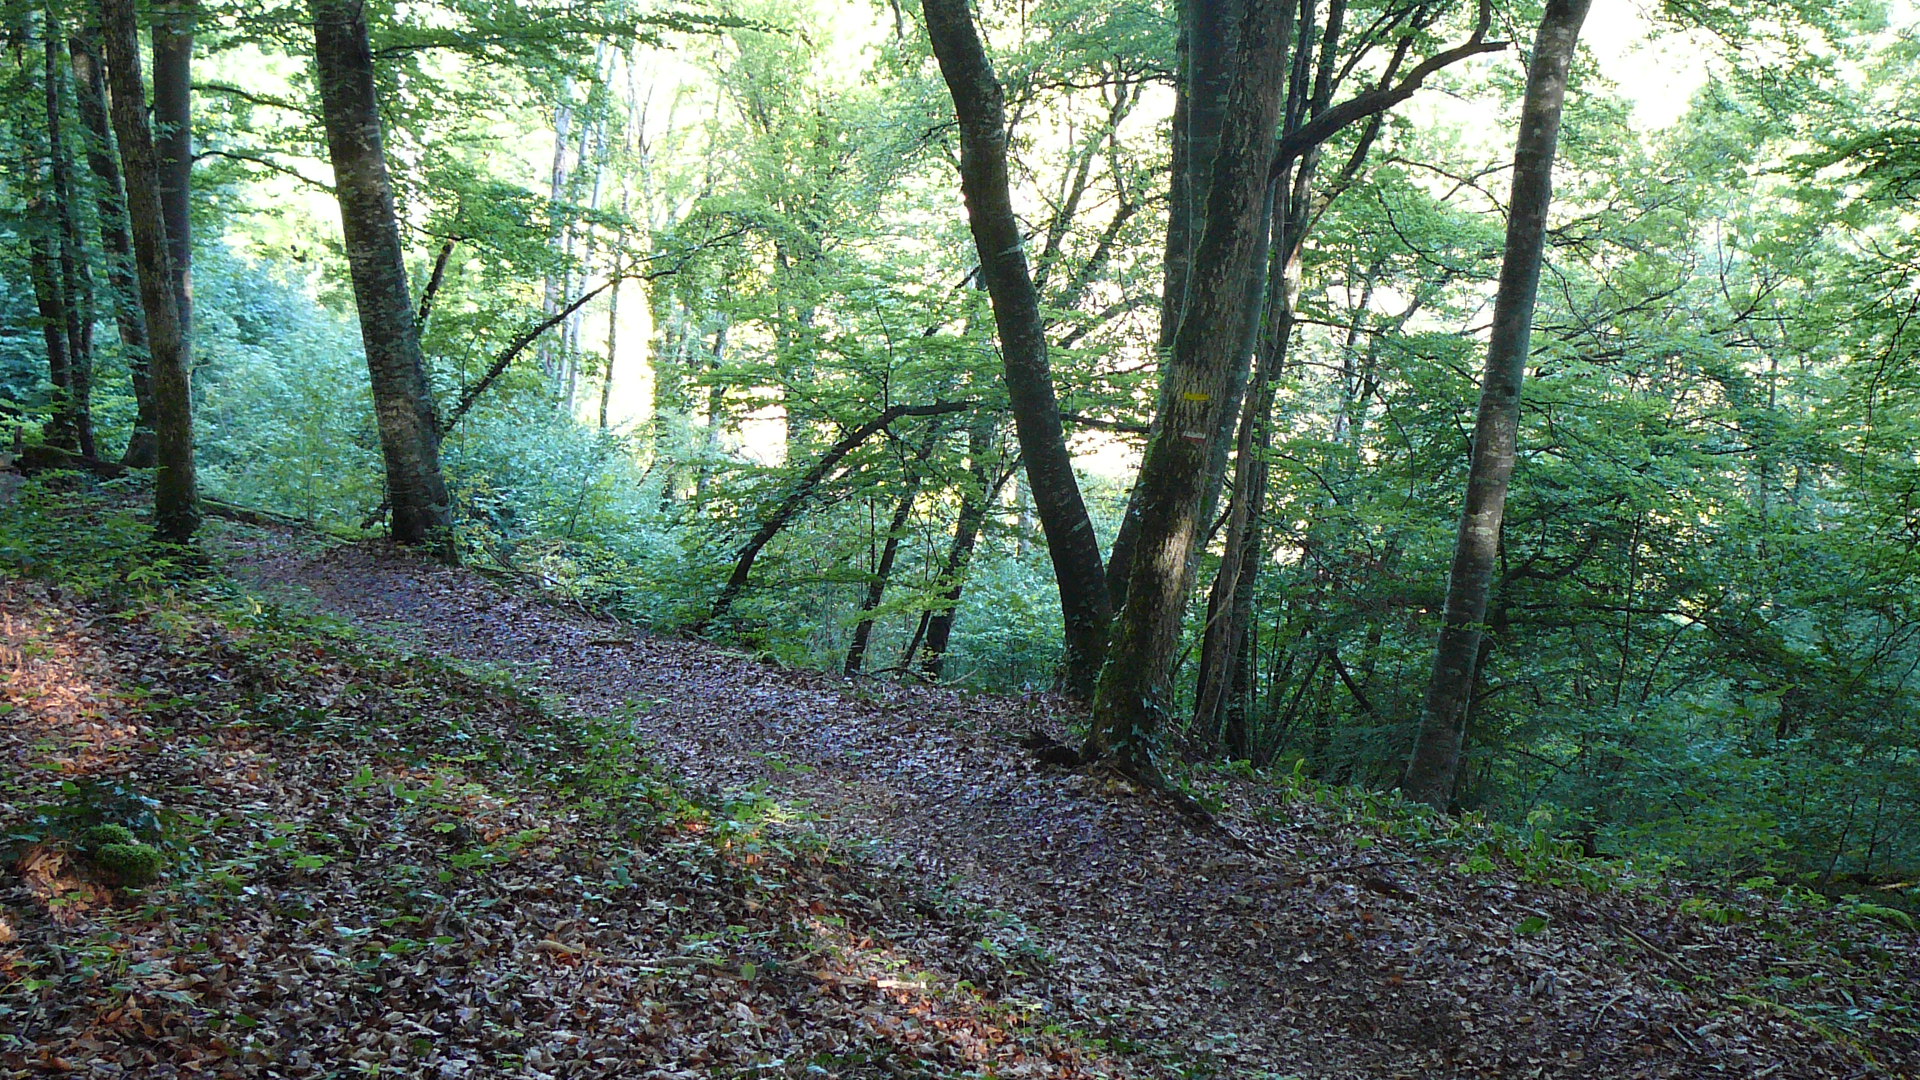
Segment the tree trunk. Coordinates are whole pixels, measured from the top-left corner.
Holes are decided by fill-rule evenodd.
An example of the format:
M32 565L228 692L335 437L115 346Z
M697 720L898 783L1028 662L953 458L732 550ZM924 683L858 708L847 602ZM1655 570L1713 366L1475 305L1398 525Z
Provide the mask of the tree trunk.
M1164 370L1165 414L1149 439L1137 484L1140 504L1138 544L1129 569L1128 602L1117 619L1110 660L1101 676L1094 703L1089 755L1114 758L1126 769L1152 778L1151 750L1167 696L1166 684L1179 641L1193 572L1192 557L1206 523L1201 517L1222 410L1237 413L1254 347L1272 209L1272 187L1267 175L1279 125L1292 26L1293 0L1249 0L1240 29L1233 77L1209 191L1206 220L1193 260L1185 312Z
M1029 483L1047 540L1062 605L1065 646L1065 686L1072 695L1089 697L1105 657L1111 610L1099 546L1074 473L1051 376L1043 322L1009 188L1004 92L984 51L965 0L924 0L923 8L934 51L955 105L961 134L961 182L971 228L981 262L981 278L989 293L1001 345L1006 383Z
M854 675L862 670L875 620L872 614L883 601L907 523L919 492L922 471L939 440L940 430L937 424L930 428L903 479L903 488L890 521L879 562L873 573L861 610L863 617L857 625L843 665L843 674Z
M61 60L61 31L50 13L44 42L45 114L53 212L58 225L60 289L67 342L68 380L63 405L81 455L96 460L98 456L91 415L91 398L93 366L94 291L90 260L85 248L75 206L71 146L65 134L64 67Z
M948 583L940 607L929 611L924 642L925 657L921 665L925 674L936 680L942 677L968 567L982 527L1005 482L1013 475L1013 469L1003 470L997 479L993 475L996 467L991 459L999 416L984 411L974 419L968 433L970 482L963 493L953 539L942 572L942 580Z
M156 455L154 406L149 368L146 321L140 306L133 260L133 245L127 222L125 189L108 115L105 73L99 58L98 30L90 27L75 32L69 39L69 51L75 78L76 100L81 120L87 130L86 157L95 181L96 218L106 262L107 281L122 349L130 370L137 411L135 427L122 458L122 464L137 468L152 468Z
M384 158L382 129L363 5L357 0L309 0L315 23L316 71L351 277L369 370L386 471L394 539L404 544L428 544L445 560L455 558L450 504L439 461L440 433L417 330L392 191Z
M146 111L133 0L99 0L112 93L111 111L121 153L137 276L148 335L156 440L155 527L162 541L188 543L202 520L195 468L188 346L178 317L160 196L159 165Z
M1213 164L1218 149L1230 80L1234 37L1246 0L1189 0L1181 5L1179 36L1180 51L1172 131L1168 221L1163 261L1164 273L1157 352L1163 359L1170 353L1186 303L1193 249L1203 227ZM1107 563L1107 586L1115 612L1127 602L1128 574L1140 529L1140 490L1137 484L1130 493ZM1168 411L1163 397L1155 414L1157 419Z
M604 431L609 430L609 409L614 365L617 353L619 316L619 300L623 272L622 255L616 251L612 268L613 275L608 304L608 327L606 356L598 403L597 419L599 430Z
M183 341L191 346L193 318L192 295L192 238L190 202L193 149L191 122L191 65L198 0L167 0L155 4L152 37L154 74L153 103L156 149L159 158L161 208L169 245L170 265Z
M53 394L52 406L44 432L46 444L77 454L81 451L73 414L72 366L67 328L67 309L57 268L58 261L52 236L55 231L53 221L42 220L31 226L35 231L28 240L29 275L34 293L47 355L48 375ZM27 204L37 218L50 218L52 213L43 199L35 198Z
M947 402L921 406L894 405L889 407L839 440L814 464L776 508L761 524L736 557L736 564L707 617L693 628L697 634L725 617L747 583L757 555L797 514L818 487L848 454L896 420L909 416L936 416L964 410L971 405L965 402Z
M1466 500L1459 526L1435 662L1424 703L1419 731L1402 784L1406 795L1444 811L1450 803L1460 769L1466 721L1479 660L1507 493L1515 460L1522 387L1530 348L1531 325L1541 270L1554 163L1570 64L1590 0L1548 0L1530 63L1516 146L1509 221L1472 447Z

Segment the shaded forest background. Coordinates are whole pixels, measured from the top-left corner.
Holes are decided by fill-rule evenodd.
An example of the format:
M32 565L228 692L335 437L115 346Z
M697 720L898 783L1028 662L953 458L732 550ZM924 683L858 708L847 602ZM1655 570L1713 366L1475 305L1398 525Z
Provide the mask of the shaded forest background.
M421 353L445 432L440 450L459 553L664 631L696 627L795 663L998 691L1048 691L1060 680L1063 614L1003 381L1001 346L959 194L954 109L916 6L766 1L679 6L447 2L364 7ZM1457 806L1575 839L1591 851L1829 884L1896 881L1920 867L1919 397L1918 49L1906 5L1671 4L1649 13L1645 29L1710 74L1671 125L1648 124L1636 93L1583 53L1566 110L1515 475L1474 692ZM1445 67L1406 103L1338 132L1290 175L1278 216L1294 228L1272 283L1245 428L1199 565L1155 749L1168 761L1226 759L1343 784L1391 786L1407 761L1432 663L1504 230L1514 127L1538 5L1486 6L1504 49ZM152 21L191 41L191 390L200 485L208 495L349 532L379 527L389 496L313 66L313 6L208 2L152 4ZM1175 86L1190 60L1173 4L986 3L977 15L1006 98L1012 180L1060 406L1100 550L1112 548L1159 393ZM114 314L130 283L115 273L74 33L95 19L91 5L7 3L0 71L0 392L15 439L116 460L137 441L141 360ZM1369 87L1473 34L1474 4L1343 3L1344 36L1315 3L1299 4L1295 83ZM1224 693L1203 705L1198 690L1232 534L1253 537L1228 599L1246 608Z

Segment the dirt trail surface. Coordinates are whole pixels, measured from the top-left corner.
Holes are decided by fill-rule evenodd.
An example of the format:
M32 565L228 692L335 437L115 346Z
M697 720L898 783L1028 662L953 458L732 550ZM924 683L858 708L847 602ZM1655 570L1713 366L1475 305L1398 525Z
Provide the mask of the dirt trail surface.
M572 709L605 716L626 709L669 769L720 795L764 794L808 813L807 826L847 844L873 843L875 859L913 868L929 886L1012 916L987 947L1031 955L1021 993L1100 1033L1141 1065L1210 1059L1223 1075L1317 1077L1850 1077L1920 1075L1914 1038L1881 1035L1862 1045L1816 1021L1848 1003L1813 983L1767 1002L1731 990L1765 984L1786 961L1752 928L1713 925L1680 912L1680 894L1597 892L1530 884L1505 870L1472 874L1421 858L1389 838L1360 851L1365 832L1313 803L1283 803L1252 788L1227 793L1234 828L1264 853L1245 854L1112 782L1041 766L1015 737L1047 719L1046 705L781 669L704 643L651 638L531 595L511 595L472 571L444 568L375 544L314 551L270 533L240 540L236 570L267 595L299 597L424 653L513 667Z

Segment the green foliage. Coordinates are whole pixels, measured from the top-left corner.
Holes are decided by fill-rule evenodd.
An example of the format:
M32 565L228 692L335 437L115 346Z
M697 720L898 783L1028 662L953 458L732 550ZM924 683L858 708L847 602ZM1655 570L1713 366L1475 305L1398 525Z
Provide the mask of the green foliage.
M126 826L115 824L102 824L88 829L83 838L83 845L90 850L96 850L109 845L134 845L138 840Z
M111 843L94 848L89 854L94 863L120 885L131 887L143 887L157 880L165 866L164 857L158 849L142 843Z

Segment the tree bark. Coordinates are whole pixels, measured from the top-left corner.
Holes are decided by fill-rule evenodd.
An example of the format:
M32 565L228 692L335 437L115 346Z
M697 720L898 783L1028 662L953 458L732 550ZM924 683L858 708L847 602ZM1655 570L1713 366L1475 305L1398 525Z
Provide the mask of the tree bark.
M1166 684L1177 648L1193 573L1192 556L1206 524L1201 514L1223 409L1236 415L1254 348L1273 202L1267 169L1280 121L1295 0L1249 0L1239 32L1234 71L1208 198L1206 221L1194 256L1185 312L1166 363L1162 398L1167 408L1148 443L1137 483L1140 505L1139 541L1129 569L1128 599L1117 620L1111 652L1094 700L1088 756L1110 757L1130 772L1155 780L1150 754L1167 698Z
M87 130L86 153L89 169L93 172L97 223L106 265L107 282L121 344L130 372L137 412L134 429L121 460L126 467L151 468L156 454L154 411L145 318L140 306L133 257L133 244L127 221L125 188L108 114L105 72L100 60L98 28L84 27L69 37L69 52L75 77L75 95L82 124Z
M955 105L961 136L960 174L969 222L981 263L980 277L989 294L1001 346L1005 378L1028 479L1046 538L1062 606L1065 645L1064 684L1069 693L1085 699L1091 694L1106 653L1111 610L1099 546L1078 485L1063 428L1049 364L1045 328L1010 193L1004 91L985 52L965 0L924 0L923 9L934 52Z
M706 618L693 628L696 634L724 618L746 585L758 554L797 514L818 487L847 455L867 440L899 419L910 416L936 416L961 411L971 406L969 402L945 402L921 406L894 405L845 435L822 455L769 516L761 524L736 557L735 567Z
M1157 353L1164 358L1170 354L1186 303L1193 249L1203 227L1214 158L1218 149L1231 75L1234 37L1246 0L1189 0L1181 5L1179 33L1180 52L1172 130L1168 222L1163 260L1164 271ZM1131 491L1107 563L1107 584L1114 611L1120 610L1127 600L1128 574L1139 537L1141 492L1137 484ZM1155 418L1167 412L1164 381Z
M1424 703L1419 730L1402 785L1407 796L1444 811L1452 800L1461 764L1466 722L1480 656L1505 504L1516 454L1517 430L1552 191L1552 175L1571 60L1591 0L1548 0L1530 61L1518 135L1507 234L1476 421L1465 504L1459 525L1435 662Z
M198 6L197 0L167 0L155 4L152 31L153 65L153 119L160 172L161 208L169 245L170 265L183 341L191 345L193 320L192 287L192 237L190 203L193 146L191 122L191 63Z
M607 354L601 382L597 414L598 426L601 431L609 430L609 410L615 360L617 355L620 289L624 270L621 253L615 252L613 266L613 278L610 289L608 308Z
M159 165L146 111L133 0L99 0L112 94L111 111L121 154L137 276L148 335L156 439L155 532L164 541L183 543L190 541L201 520L194 456L188 343L178 316L160 195Z
M52 236L55 230L51 221L43 220L30 227L36 230L28 241L29 274L41 325L53 398L43 437L49 445L76 453L81 452L73 415L72 364L67 330L68 314L57 265L58 260ZM43 199L35 198L27 204L34 217L49 218L52 213Z
M455 558L450 502L439 463L440 429L420 345L393 196L384 155L382 129L363 5L357 0L309 0L315 24L315 58L330 159L334 169L348 260L369 370L384 459L394 539L403 544L430 545L441 558Z
M911 511L919 493L922 471L939 440L940 429L937 425L930 428L903 478L903 488L890 520L880 559L873 573L861 610L863 616L857 625L843 665L843 674L857 675L862 669L875 621L873 613L883 601Z
M970 561L987 514L1014 469L1004 469L996 479L992 458L1000 417L984 410L969 427L969 483L963 494L953 539L941 573L946 585L939 609L929 610L925 633L922 669L927 676L937 680L942 677Z
M61 58L61 30L50 12L44 41L45 117L53 209L58 228L60 289L67 342L68 380L62 405L82 456L98 458L91 411L93 367L94 291L91 267L75 208L71 145L65 133L65 73Z

